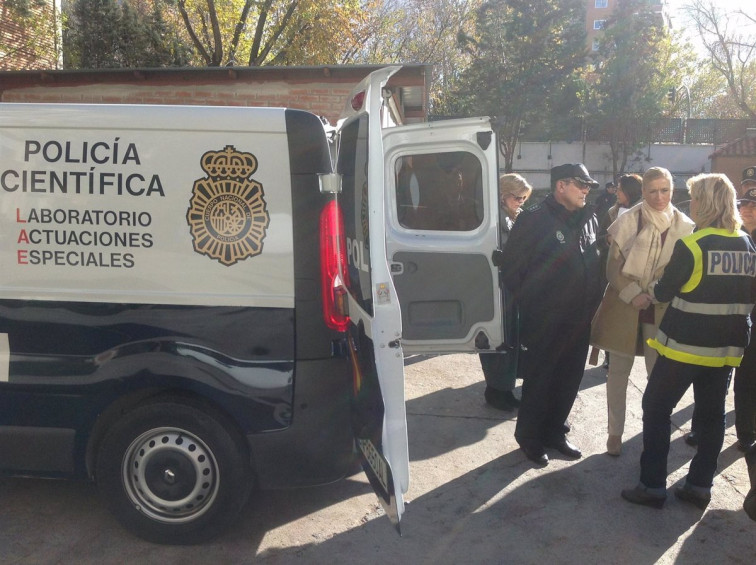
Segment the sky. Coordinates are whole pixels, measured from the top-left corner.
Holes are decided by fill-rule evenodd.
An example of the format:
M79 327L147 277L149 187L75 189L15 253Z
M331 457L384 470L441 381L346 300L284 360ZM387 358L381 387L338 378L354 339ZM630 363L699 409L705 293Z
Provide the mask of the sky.
M684 27L686 18L683 8L685 5L690 3L690 0L667 0L666 4L672 20L673 28L680 29ZM756 15L756 10L753 5L755 0L714 0L713 3L720 9L729 12L735 12L739 10L743 10L750 14Z

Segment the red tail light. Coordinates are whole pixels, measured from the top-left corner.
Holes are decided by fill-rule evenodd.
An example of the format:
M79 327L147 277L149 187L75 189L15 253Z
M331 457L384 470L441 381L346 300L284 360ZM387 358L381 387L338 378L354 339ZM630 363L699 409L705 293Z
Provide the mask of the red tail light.
M348 275L346 257L346 244L343 225L343 214L337 202L332 200L322 210L320 218L320 248L322 297L324 321L329 328L339 331L346 331L349 320L347 309L347 295Z
M361 91L354 95L351 100L351 106L354 111L360 111L363 107L366 95L366 91Z

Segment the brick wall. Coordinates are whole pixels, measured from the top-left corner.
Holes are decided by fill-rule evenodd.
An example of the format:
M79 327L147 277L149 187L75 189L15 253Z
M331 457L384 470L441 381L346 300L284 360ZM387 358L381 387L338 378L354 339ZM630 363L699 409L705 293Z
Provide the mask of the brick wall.
M130 84L112 85L93 85L49 88L40 86L4 91L2 102L28 102L130 104L211 105L219 106L286 107L301 109L326 117L331 123L335 122L342 110L353 85L329 85L324 83L305 86L299 85L292 86L283 81L263 84L138 86Z
M64 103L151 104L242 106L262 107L267 106L303 109L324 117L333 125L338 119L353 88L377 66L343 66L339 67L244 68L158 69L92 71L37 71L0 73L0 102ZM400 90L410 88L420 92L420 105L412 108L404 108L406 115L414 119L424 119L427 111L426 90L429 68L423 65L410 65L404 67L391 81Z

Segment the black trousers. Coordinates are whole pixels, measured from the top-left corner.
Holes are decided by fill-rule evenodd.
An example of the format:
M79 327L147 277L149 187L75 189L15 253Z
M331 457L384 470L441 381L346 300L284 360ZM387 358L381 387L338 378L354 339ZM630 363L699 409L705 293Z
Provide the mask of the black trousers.
M741 444L746 446L756 441L756 335L752 335L751 342L746 349L741 364L735 371L734 384L735 422L736 435Z
M694 391L696 430L699 437L697 451L690 464L687 480L692 485L707 489L711 487L716 470L718 457L722 446L725 432L725 398L732 367L706 367L681 363L659 355L651 374L643 398L643 451L641 457L641 473L640 480L647 488L666 488L668 452L670 448L671 414L685 392L692 384Z
M567 323L555 323L544 320L539 324L523 322L521 337L524 348L520 353L520 375L523 380L521 403L518 414L515 435L518 444L524 447L540 447L562 440L567 430L566 422L577 395L582 378L589 346L590 323L571 324Z

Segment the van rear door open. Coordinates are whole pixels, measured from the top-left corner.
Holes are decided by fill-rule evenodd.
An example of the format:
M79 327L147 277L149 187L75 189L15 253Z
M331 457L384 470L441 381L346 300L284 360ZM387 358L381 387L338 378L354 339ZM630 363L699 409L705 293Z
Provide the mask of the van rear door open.
M409 470L401 341L401 320L398 301L385 253L384 178L381 120L382 88L398 68L393 67L373 73L355 88L340 129L337 172L342 175L342 191L339 198L344 217L347 258L346 284L348 291L348 309L351 322L348 331L349 352L353 367L353 422L356 442L363 456L363 466L390 519L398 529L404 506L402 494L408 490Z
M408 125L385 130L384 143L386 169L387 251L402 313L402 344L405 353L444 353L492 350L507 344L502 328L502 301L497 267L493 264L492 255L499 245L499 222L497 149L489 118L471 118Z
M349 317L349 346L354 371L354 432L366 472L390 519L398 527L409 482L409 469L404 391L403 353L473 352L510 346L503 331L502 300L498 271L491 256L499 246L498 168L496 143L488 117L395 126L383 100L392 93L384 88L396 67L374 72L354 90L340 132L337 171L342 177L342 191L338 198L344 215Z

